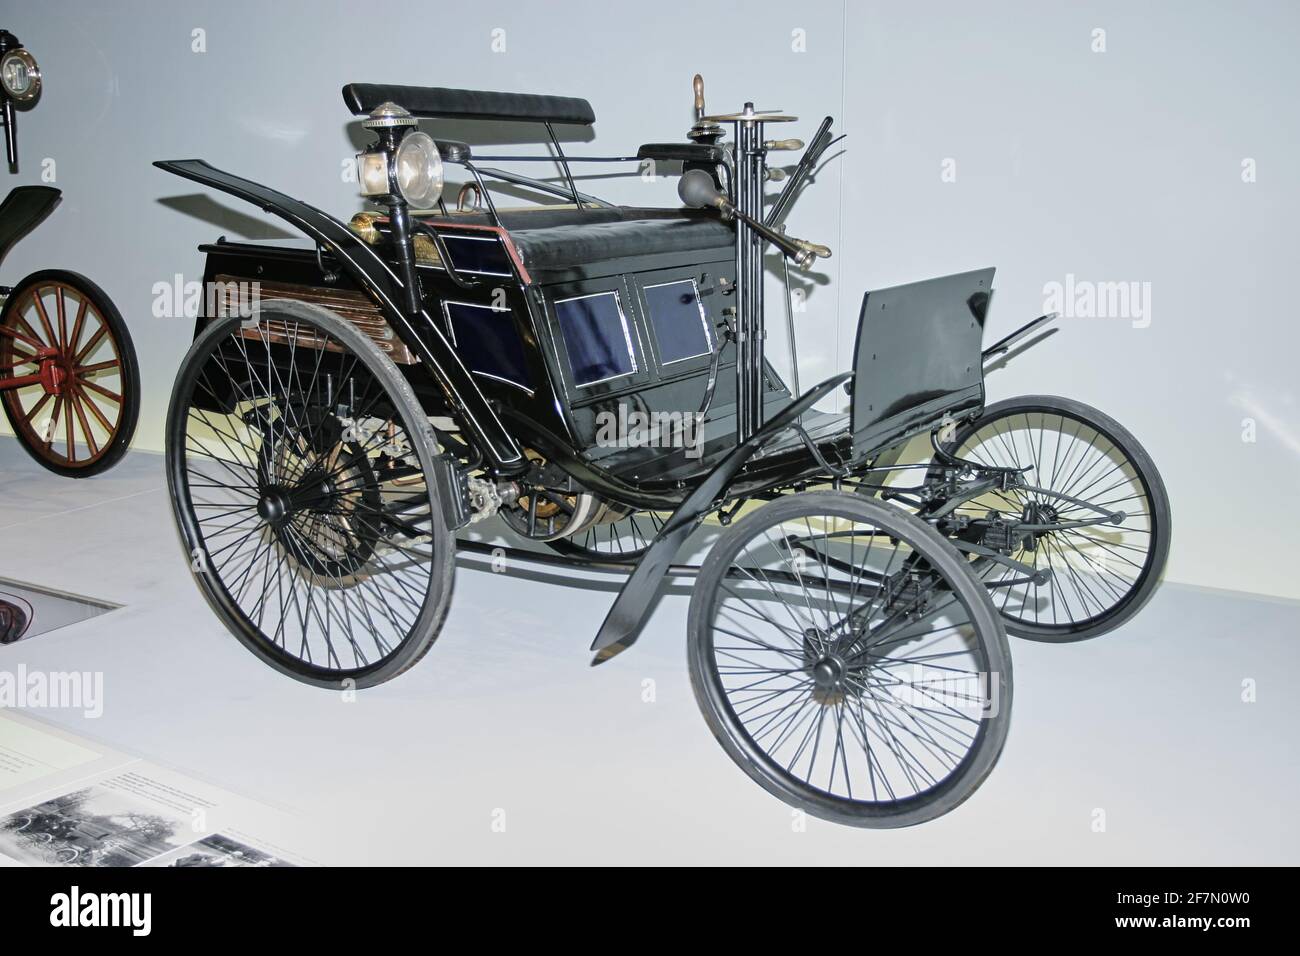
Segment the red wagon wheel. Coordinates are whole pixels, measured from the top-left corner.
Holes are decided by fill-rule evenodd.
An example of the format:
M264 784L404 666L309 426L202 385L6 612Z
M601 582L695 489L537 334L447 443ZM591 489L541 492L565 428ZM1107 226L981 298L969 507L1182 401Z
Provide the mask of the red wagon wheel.
M117 462L127 450L135 428L139 410L139 375L135 353L122 318L108 296L92 282L74 273L49 269L27 277L10 295L0 316L0 397L8 422L28 452L45 467L64 476L81 477L97 474Z

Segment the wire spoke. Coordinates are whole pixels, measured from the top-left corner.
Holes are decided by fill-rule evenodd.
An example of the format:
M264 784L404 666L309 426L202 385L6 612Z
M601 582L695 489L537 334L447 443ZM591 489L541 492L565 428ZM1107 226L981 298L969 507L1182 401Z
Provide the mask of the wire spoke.
M989 655L966 607L943 577L895 529L853 513L810 506L788 508L793 517L760 522L724 548L730 557L711 595L704 640L725 726L744 743L743 749L761 753L764 772L804 792L867 812L912 798L926 800L969 761L985 740Z
M428 638L419 622L438 591L434 576L435 534L445 534L419 454L417 440L380 374L325 329L295 315L276 327L288 331L288 342L269 336L265 325L235 326L199 357L187 376L189 405L177 448L188 509L204 565L200 581L223 596L221 604L243 633L252 633L280 667L291 672L339 679L372 672L409 642Z
M1001 611L1008 620L1054 631L1073 633L1103 621L1122 607L1153 571L1157 529L1152 520L1154 509L1148 484L1128 450L1080 416L1052 410L1012 410L978 422L953 453L968 460L1006 467L1032 466L1028 483L1044 490L995 490L963 503L956 512L981 521L992 509L1013 521L1022 520L1027 508L1037 509L1034 520L1046 524L1086 521L1088 525L1048 530L1022 540L1009 557L1051 575L1045 584L999 563L977 558L977 563ZM1104 520L1105 513L1122 510L1124 519L1118 525Z

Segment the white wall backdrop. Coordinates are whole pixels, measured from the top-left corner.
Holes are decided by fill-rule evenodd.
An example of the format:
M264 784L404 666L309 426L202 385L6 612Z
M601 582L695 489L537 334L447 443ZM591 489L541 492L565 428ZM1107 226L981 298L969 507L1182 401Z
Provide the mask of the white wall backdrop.
M1144 442L1166 476L1176 520L1170 580L1300 598L1290 545L1300 527L1292 497L1300 476L1300 434L1295 365L1300 336L1292 304L1300 202L1300 120L1292 100L1299 83L1300 7L1280 0L1217 3L871 2L557 2L163 2L159 0L3 0L0 20L36 54L47 83L38 107L19 116L21 173L7 177L9 187L54 176L65 202L4 264L3 282L54 265L82 271L106 288L128 320L143 364L145 392L137 448L158 450L171 380L191 337L187 318L155 315L156 284L201 279L200 243L221 235L258 237L281 233L261 212L155 170L154 159L200 157L344 216L361 206L342 174L358 136L338 91L349 80L585 95L598 114L590 152L629 153L641 142L679 139L689 124L690 78L703 72L711 109L780 108L804 119L788 134L809 137L825 113L848 138L791 215L791 232L832 245L836 256L807 282L806 309L798 315L804 385L848 365L863 290L986 265L1000 268L989 334L998 336L1044 311L1049 285L1132 283L1137 296L1115 317L1073 302L1058 334L990 379L990 398L1049 391L1092 403L1120 419ZM673 179L609 178L608 167L588 167L587 188L622 202L674 202ZM478 129L499 143L523 140L527 128ZM770 350L780 365L785 345L777 310ZM469 139L475 128L431 125L434 131Z

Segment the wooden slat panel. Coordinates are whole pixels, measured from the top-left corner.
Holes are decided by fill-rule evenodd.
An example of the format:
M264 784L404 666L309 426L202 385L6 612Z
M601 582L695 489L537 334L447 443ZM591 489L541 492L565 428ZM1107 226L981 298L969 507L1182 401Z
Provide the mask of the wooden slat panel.
M257 280L259 297L262 301L291 300L306 302L328 309L351 323L366 335L397 364L409 365L418 364L418 359L396 335L372 301L363 293L280 282ZM287 343L294 338L299 347L339 349L300 332L291 334L283 322L275 319L265 319L261 322L264 333L252 329L241 332L244 337L259 340L265 335L272 341ZM214 281L223 284L224 307L233 315L240 306L238 295L239 284L250 280L220 274Z

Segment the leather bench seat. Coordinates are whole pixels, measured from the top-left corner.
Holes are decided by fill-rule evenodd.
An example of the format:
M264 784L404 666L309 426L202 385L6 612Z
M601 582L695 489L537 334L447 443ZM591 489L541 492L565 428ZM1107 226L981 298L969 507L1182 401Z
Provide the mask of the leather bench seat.
M552 270L579 266L601 261L676 252L686 252L716 248L734 243L734 231L714 216L682 216L602 222L586 222L527 229L510 229L511 235L526 265L533 270Z
M514 210L499 210L498 215L530 270L542 271L573 268L608 260L667 253L714 249L734 243L735 231L711 212L681 208L607 207L587 208L538 206ZM418 218L434 227L440 224L491 225L487 213L475 212Z

